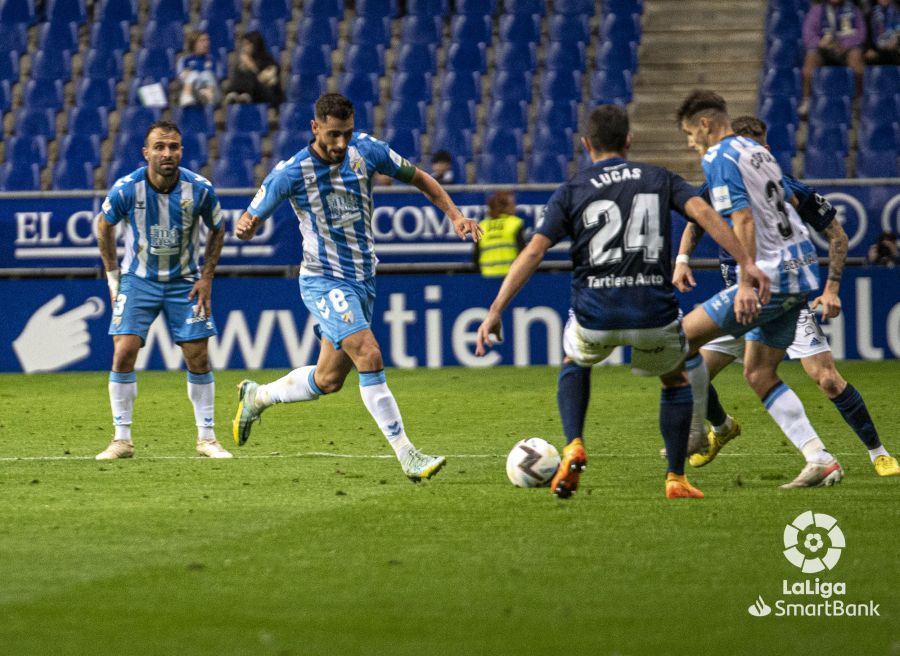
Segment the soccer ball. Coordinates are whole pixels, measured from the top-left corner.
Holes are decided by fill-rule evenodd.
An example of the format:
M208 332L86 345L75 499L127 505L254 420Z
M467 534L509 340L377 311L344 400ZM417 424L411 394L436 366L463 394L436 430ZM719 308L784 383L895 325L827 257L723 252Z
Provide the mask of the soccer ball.
M517 487L529 488L547 486L560 465L560 457L556 448L544 439L533 437L518 441L510 452L507 458L506 470L509 480Z

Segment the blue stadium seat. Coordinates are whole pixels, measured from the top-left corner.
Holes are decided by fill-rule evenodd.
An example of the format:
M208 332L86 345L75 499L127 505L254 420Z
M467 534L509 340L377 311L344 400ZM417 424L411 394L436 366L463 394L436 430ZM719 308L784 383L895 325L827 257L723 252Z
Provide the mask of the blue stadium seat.
M799 97L802 88L800 70L797 68L770 68L760 73L760 94L766 96L773 96L777 95L793 97Z
M0 80L0 121L2 121L2 115L11 109L11 83L7 80Z
M114 145L114 150L115 158L122 159L133 165L132 168L135 168L144 161L142 151L145 142L146 128L140 129L133 129L132 126L127 126L120 131L116 137Z
M137 20L138 16L137 5L137 0L100 0L99 6L95 13L95 19L120 21L124 20L133 25Z
M900 176L900 172L898 172L898 159L896 150L884 151L866 151L860 150L857 157L857 176L863 178L895 178Z
M310 129L307 127L303 129L281 129L274 134L273 143L273 152L276 159L280 161L285 161L301 150L309 145L313 137ZM307 119L306 126L310 125Z
M64 99L63 92L63 84L62 80L42 79L30 80L26 83L24 93L24 106L30 108L43 109L62 110Z
M574 151L573 129L566 127L559 127L553 128L543 125L536 128L532 144L532 151L555 155L562 155L568 160L572 158Z
M405 43L400 48L397 58L397 71L404 72L420 73L424 72L433 73L436 67L436 47L432 44L413 44Z
M277 19L284 19L289 21L292 15L291 0L253 0L251 4L251 16L265 21Z
M80 106L105 107L108 109L112 109L116 107L116 93L114 81L110 79L84 78L78 84L76 91L76 104Z
M431 152L442 150L446 150L454 157L464 157L468 159L472 157L472 130L459 127L451 127L444 125L439 125L435 130L431 145Z
M851 119L851 105L850 98L843 96L814 96L810 105L809 114L809 123L819 123L831 125L839 125L849 126Z
M541 97L547 99L568 100L581 98L581 75L578 71L568 70L551 70L546 70L541 79Z
M523 133L522 129L492 126L488 128L483 140L481 149L483 153L488 153L498 156L512 155L517 159L521 159L523 154Z
M151 4L150 15L151 19L159 21L176 21L183 24L189 21L190 17L188 5L188 0L151 0Z
M448 70L461 71L473 71L481 73L485 72L486 68L486 63L485 44L476 42L458 42L452 44L448 49L446 65Z
M220 159L237 160L259 161L262 156L261 140L257 133L232 132L230 131L224 133L220 139L219 155Z
M139 134L142 142L145 135L151 124L161 119L162 110L155 108L150 108L139 106L130 106L123 109L121 120L122 130L133 132ZM183 129L183 126L179 125L179 129Z
M536 48L535 44L526 42L508 42L500 42L495 49L496 60L495 61L495 67L500 70L515 71L534 71L537 65Z
M95 134L89 134L73 133L63 137L60 147L60 161L65 161L70 165L88 163L95 167L100 165L100 142L99 137Z
M405 129L387 128L384 132L383 139L392 149L412 162L418 162L422 160L421 141L421 134L419 130L413 129Z
M487 125L493 126L518 129L523 131L527 131L529 126L528 117L528 104L523 100L515 100L511 101L503 100L496 100L491 103L488 113Z
M90 43L92 48L106 51L117 50L121 52L129 51L131 47L131 42L129 24L127 21L107 20L91 24L90 32Z
M178 125L182 132L193 132L206 134L208 136L215 136L216 128L213 116L213 108L209 106L204 106L194 105L185 107L176 107L172 109L174 122Z
M425 72L399 72L391 76L391 98L396 100L415 101L422 100L429 104L432 102L432 77L431 73Z
M56 21L71 22L81 25L85 23L87 19L87 14L84 0L47 0L46 7L46 18L52 22Z
M31 25L35 23L37 19L34 0L4 0L0 5L0 23Z
M476 129L476 110L474 101L451 97L451 98L441 101L437 108L436 115L436 126L439 128L460 128L470 130Z
M633 72L637 69L637 46L633 43L626 45L621 45L610 42L604 42L597 48L596 63L597 70L620 71L625 70Z
M807 148L822 151L829 151L844 157L849 153L849 142L847 125L828 125L817 123L810 123L807 141Z
M536 122L541 125L546 126L552 129L567 128L574 130L577 128L578 112L579 101L550 98L551 99L543 99L538 106L536 116Z
M418 15L407 15L401 19L401 43L408 44L428 44L435 45L439 44L441 40L442 28L441 19L436 16Z
M823 66L815 69L812 80L812 95L817 96L842 97L852 98L855 94L855 86L854 75L850 67Z
M356 0L356 17L381 18L395 17L398 13L398 4L397 0Z
M54 168L52 178L52 189L57 190L70 190L93 189L94 185L93 166L87 162L68 162L61 159Z
M5 156L6 160L17 166L29 166L32 164L37 164L42 168L46 166L48 157L47 150L47 139L43 136L12 136L6 144Z
M211 53L216 53L222 51L229 52L235 49L235 23L233 19L226 18L215 15L201 21L198 28L201 31L207 33L210 39L210 49ZM227 56L223 58L223 61L227 61Z
M385 115L385 126L390 129L397 130L407 129L425 132L426 128L426 106L424 101L400 100L393 100L387 105ZM465 126L470 128L470 123Z
M255 177L253 169L253 163L248 161L233 161L225 159L218 159L213 166L212 181L217 189L222 188L247 188L255 186Z
M900 66L867 66L864 73L863 92L866 95L895 95L900 87Z
M835 156L835 153L828 151L822 151L811 148L807 148L805 156L804 173L804 177L808 178L831 179L846 178L846 164L843 157Z
M18 81L20 77L19 52L10 52L4 53L0 52L0 80L8 81L14 83Z
M6 52L10 51L21 52L26 52L28 44L27 28L24 24L14 23L10 24L6 23L0 23L0 52Z
M641 29L640 26L640 16L633 14L607 14L603 19L600 29L600 37L602 41L608 41L620 45L628 43L636 43L640 42Z
M93 49L88 50L85 56L83 72L84 77L102 79L112 79L117 81L122 79L124 74L124 69L122 53L115 50L105 51L91 48Z
M555 70L584 71L586 67L585 48L585 44L575 40L567 41L552 41L546 51L545 66L549 69Z
M38 45L40 50L47 50L54 49L66 51L70 54L78 50L79 46L78 35L78 24L74 22L66 22L59 21L43 23L39 28Z
M900 146L898 142L898 123L892 122L864 119L860 121L858 133L858 144L859 152L890 151L897 153Z
M312 16L328 16L338 18L342 18L344 13L344 4L343 0L304 0L303 7L304 14Z
M458 43L467 42L483 43L489 45L492 40L492 25L490 17L486 15L456 15L451 19L450 28L451 41Z
M104 107L75 106L69 111L67 126L68 131L82 134L99 135L104 139L108 134L108 110Z
M786 151L778 151L772 148L771 153L778 163L783 173L787 175L793 175L793 154Z
M354 104L354 122L356 130L371 133L375 129L374 108L373 102L361 102Z
M325 44L333 49L337 46L338 38L338 22L336 18L329 16L305 16L299 23L297 37L299 45L318 46Z
M489 153L485 153L478 157L476 164L476 179L478 183L493 184L518 183L517 160L515 156L496 156Z
M288 80L286 97L289 102L300 103L304 103L315 102L327 89L327 76L323 74L314 74L300 74L292 75Z
M182 24L177 21L168 21L150 20L145 24L144 31L143 42L147 47L168 49L174 52L178 52L182 50L184 46L184 29Z
M296 74L307 75L330 75L332 71L331 46L316 43L301 44L294 51L291 62L291 71Z
M146 162L129 157L117 156L110 164L107 171L107 186L111 186L119 179L131 173L141 166L146 166Z
M593 16L596 11L594 0L555 0L553 4L554 13L568 15L586 15Z
M448 71L443 78L441 88L441 97L465 100L473 100L479 103L481 96L481 85L480 74L476 72L456 71Z
M280 130L310 130L310 122L314 117L314 102L285 102L280 107L278 113Z
M158 80L163 79L173 79L175 76L175 55L173 50L153 47L143 48L137 53L136 76L142 78L149 78Z
M524 100L530 103L532 99L532 73L525 71L503 71L501 70L494 73L491 83L492 99L497 100Z
M591 80L591 96L593 101L598 104L605 103L625 105L631 102L633 92L631 74L628 70L619 71L609 70L600 70L595 73Z
M588 17L585 15L569 15L555 14L550 17L549 22L549 36L551 41L574 41L587 43L590 35L590 29Z
M446 15L449 10L448 0L407 0L406 13L412 16L428 16L433 17Z
M67 81L71 80L72 74L72 70L71 55L67 51L51 49L37 52L32 58L32 66L30 75L33 80L60 80Z
M355 44L348 47L344 54L343 66L345 71L353 73L374 73L380 76L385 74L385 49L382 44L365 46Z
M773 11L768 14L765 31L767 39L781 39L784 41L791 41L798 42L801 38L803 17L801 13L795 10L787 9L784 11Z
M205 165L209 162L208 151L208 140L205 134L191 133L182 133L183 156L183 160L195 162L201 166Z
M250 133L254 133L260 135L264 135L268 134L267 104L233 104L226 107L226 130L233 132Z
M796 130L794 126L787 124L776 123L767 126L767 142L770 148L774 152L788 152L792 155L795 154L797 148L796 135Z
M241 8L241 0L203 0L201 4L201 18L208 19L217 18L231 20L236 22L241 20L242 15Z
M350 43L369 46L374 45L390 45L391 34L390 19L383 15L371 16L364 15L355 17L351 24L351 36Z
M19 136L44 136L49 140L54 140L56 133L56 129L55 110L38 108L31 108L26 106L19 109L16 113L14 133Z
M40 190L40 169L37 164L23 165L19 165L13 162L8 162L0 166L0 188L4 191L35 191Z
M377 73L362 73L350 72L341 74L338 85L339 92L351 100L355 104L367 102L377 106L380 102L380 90L379 77Z
M762 97L758 114L759 118L769 125L777 123L786 124L796 127L799 122L796 99L784 96Z
M568 162L564 156L548 153L534 152L529 158L527 164L527 182L536 184L541 183L560 183L564 181L568 178Z
M456 13L466 15L489 16L497 12L497 4L496 0L456 0L454 7Z
M544 0L504 0L504 11L508 14L520 14L537 15L544 16L546 9Z
M773 67L783 67L792 68L802 65L803 47L802 42L795 40L785 40L777 38L771 41L766 49L765 66L770 68Z
M603 9L604 15L612 13L619 14L637 14L639 15L643 13L643 0L604 0L603 5Z
M499 19L499 38L504 42L530 43L535 44L540 41L541 31L540 16L536 14L513 13L513 14L502 14Z

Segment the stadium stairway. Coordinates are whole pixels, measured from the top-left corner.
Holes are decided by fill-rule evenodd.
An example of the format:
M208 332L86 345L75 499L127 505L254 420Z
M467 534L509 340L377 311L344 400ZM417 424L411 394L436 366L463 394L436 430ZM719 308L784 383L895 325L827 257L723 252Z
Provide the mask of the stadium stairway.
M629 109L635 136L631 156L635 159L668 167L694 182L703 178L698 155L687 148L686 140L674 122L676 109L686 95L695 88L710 88L720 93L728 102L731 116L755 112L759 69L762 61L766 4L753 0L656 0L644 4L643 37L639 51L640 67L635 77L634 100Z

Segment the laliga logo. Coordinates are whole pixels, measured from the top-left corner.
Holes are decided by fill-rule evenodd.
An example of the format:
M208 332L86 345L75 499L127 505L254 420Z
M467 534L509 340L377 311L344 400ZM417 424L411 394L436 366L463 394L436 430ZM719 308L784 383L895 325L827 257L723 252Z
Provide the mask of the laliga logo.
M784 554L787 560L807 574L833 569L840 558L842 549L846 546L844 536L834 517L826 514L806 511L795 518L784 530Z

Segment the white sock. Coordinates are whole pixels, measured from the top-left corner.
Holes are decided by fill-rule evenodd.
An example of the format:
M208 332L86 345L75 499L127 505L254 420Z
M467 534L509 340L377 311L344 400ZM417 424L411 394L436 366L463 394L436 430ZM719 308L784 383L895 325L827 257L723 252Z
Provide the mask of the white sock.
M693 407L690 432L694 435L705 435L704 425L707 412L708 400L709 372L702 357L699 353L685 362L686 371L693 397Z
M772 390L763 401L764 405L769 413L795 447L803 453L808 463L825 464L833 460L833 456L826 451L824 445L809 421L799 397L785 384L781 383Z
M886 456L890 457L890 455L883 445L881 445L873 449L868 450L870 457L870 459L873 463L879 456Z
M364 404L380 428L399 459L403 459L413 446L405 432L399 409L395 399L387 385L383 371L372 373L360 373L360 391Z
M134 400L137 394L136 372L122 373L110 372L108 388L115 432L113 439L131 442L132 438L131 429Z
M187 375L188 396L193 406L196 424L198 431L198 440L215 440L214 425L215 386L212 372L197 374L189 371Z
M315 384L313 376L316 367L311 365L295 369L283 377L271 383L259 386L256 395L255 404L258 409L265 408L277 403L286 403L315 400L324 393Z

